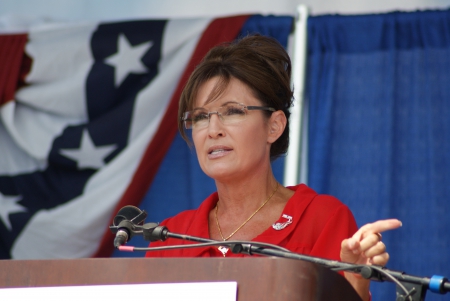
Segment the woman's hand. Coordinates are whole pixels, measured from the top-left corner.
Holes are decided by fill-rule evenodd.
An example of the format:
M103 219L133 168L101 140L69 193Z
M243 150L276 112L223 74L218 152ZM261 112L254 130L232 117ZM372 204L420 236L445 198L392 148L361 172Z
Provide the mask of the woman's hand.
M386 265L389 259L389 255L386 251L386 247L380 238L382 238L381 233L388 230L392 230L401 227L402 223L396 219L388 219L386 220L380 220L373 223L370 223L363 226L350 238L343 240L341 246L341 254L340 252L341 261L357 264L374 264L382 266Z
M389 255L386 251L386 247L382 241L382 232L395 229L401 227L402 223L396 219L387 219L378 221L364 225L351 237L342 241L340 255L341 261L356 264L365 264L369 265L373 264L382 266L386 265L389 259ZM359 274L345 272L344 275L358 293L363 300L369 300L369 289L370 281L361 277Z

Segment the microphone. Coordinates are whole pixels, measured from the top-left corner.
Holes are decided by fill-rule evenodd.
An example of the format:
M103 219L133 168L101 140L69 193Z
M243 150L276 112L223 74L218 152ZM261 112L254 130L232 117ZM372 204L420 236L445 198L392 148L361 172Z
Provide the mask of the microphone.
M143 224L147 215L147 213L134 206L129 205L120 209L116 216L115 216L113 220L113 225L109 227L111 231L116 234L114 241L114 247L117 248L127 243L133 236L136 232L136 228L139 224Z
M114 240L114 247L116 248L120 248L118 247L125 245L128 240L128 236L129 238L127 231L120 229L116 234L116 236Z
M114 241L114 247L117 248L123 245L133 236L134 232L134 227L133 223L128 220L122 220L117 227L117 232Z

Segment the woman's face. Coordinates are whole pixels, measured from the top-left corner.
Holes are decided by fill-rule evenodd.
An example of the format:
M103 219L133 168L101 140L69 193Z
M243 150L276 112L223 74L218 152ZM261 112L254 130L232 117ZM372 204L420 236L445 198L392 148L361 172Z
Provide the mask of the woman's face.
M236 123L223 125L217 114L211 114L208 126L200 129L193 127L192 136L200 166L207 175L219 181L236 180L247 177L256 172L263 172L270 164L270 151L268 119L263 111L257 110L248 111L245 119ZM247 106L259 106L263 105L246 85L233 77L225 90L219 97L210 102L210 96L219 78L213 78L201 85L193 108L203 108L210 112L215 111L224 104L228 102L242 103Z

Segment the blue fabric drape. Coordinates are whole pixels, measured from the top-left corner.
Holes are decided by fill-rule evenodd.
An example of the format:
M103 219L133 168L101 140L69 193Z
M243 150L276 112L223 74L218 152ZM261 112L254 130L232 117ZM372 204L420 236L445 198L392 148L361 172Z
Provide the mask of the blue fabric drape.
M382 234L391 256L388 268L401 270L409 274L429 277L436 274L450 277L450 139L450 11L421 11L423 12L351 16L323 16L310 18L308 24L309 46L307 96L309 103L309 185L318 192L334 195L349 206L356 218L359 226L375 220L394 217L403 221L403 228ZM373 300L395 300L395 286L385 283L372 285ZM443 296L428 292L425 300L450 300L448 295Z
M147 194L139 207L148 212L147 221L159 222L184 210L197 208L204 199L216 190L214 181L203 173L198 163L194 148L190 149L178 133L177 134ZM292 25L293 17L271 16L264 16L256 15L249 18L243 27L239 36L257 33L275 38L286 47L288 38ZM274 175L282 183L283 177L284 157L276 159L272 164ZM127 253L115 251L113 257L142 257L144 253ZM148 246L148 242L144 241L141 237L134 237L131 245L144 247Z

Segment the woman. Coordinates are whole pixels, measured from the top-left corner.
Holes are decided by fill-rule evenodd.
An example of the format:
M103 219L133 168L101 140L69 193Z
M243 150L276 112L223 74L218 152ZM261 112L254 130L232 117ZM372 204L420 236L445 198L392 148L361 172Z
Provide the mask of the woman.
M398 220L385 220L366 225L358 230L351 212L347 207L334 197L318 194L306 186L284 187L277 182L271 170L271 161L287 151L289 139L289 109L292 104L293 93L290 86L291 66L290 58L282 46L275 40L261 36L249 36L233 44L215 47L206 56L190 77L182 94L179 106L179 129L185 140L189 142L185 129L191 129L193 142L200 165L204 172L215 180L217 191L205 200L197 210L185 211L163 222L171 232L181 233L218 240L251 240L276 244L298 253L352 263L385 265L389 258L379 233L402 225ZM148 252L145 256L200 257L211 257L215 256L236 257L245 255L231 253L228 248L203 248ZM351 273L343 273L364 301L370 299L369 281ZM152 247L184 243L178 240L169 239L164 242L151 243Z

